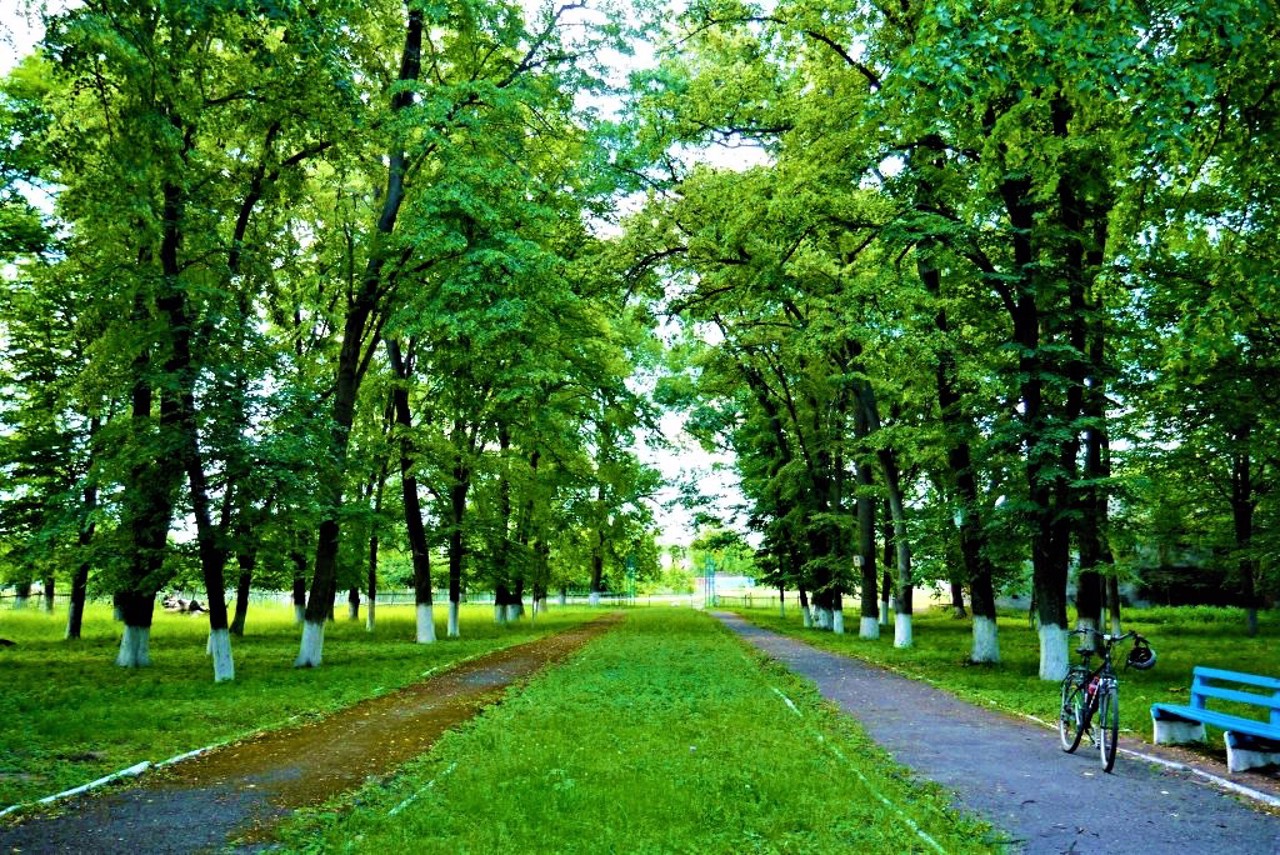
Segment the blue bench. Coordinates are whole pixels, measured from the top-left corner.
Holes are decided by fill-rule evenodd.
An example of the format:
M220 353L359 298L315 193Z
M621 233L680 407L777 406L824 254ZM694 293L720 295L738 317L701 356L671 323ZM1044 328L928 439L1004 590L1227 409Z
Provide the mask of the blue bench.
M1205 741L1205 724L1224 730L1229 770L1233 772L1280 763L1280 678L1196 666L1194 670L1189 705L1156 703L1151 707L1155 744L1177 744ZM1211 698L1262 708L1267 715L1263 721L1206 708Z

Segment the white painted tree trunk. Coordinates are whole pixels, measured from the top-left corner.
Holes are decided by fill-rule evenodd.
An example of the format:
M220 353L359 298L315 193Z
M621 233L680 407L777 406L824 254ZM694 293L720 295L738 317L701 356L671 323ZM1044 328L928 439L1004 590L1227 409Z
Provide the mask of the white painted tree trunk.
M785 620L786 614L786 608L784 600L780 600L779 605L779 616Z
M358 603L353 603L348 600L348 620L358 620L358 615L359 607Z
M879 603L879 613L878 622L880 626L887 626L890 624L889 613L890 615L889 605L886 601L882 600Z
M420 644L436 643L437 639L434 622L433 605L429 604L417 604L416 609L416 641Z
M559 605L563 606L567 605L567 592L561 591L559 595Z
M860 619L860 638L874 640L880 638L880 623L878 619L874 617L865 616Z
M299 655L295 661L294 667L318 667L321 663L322 657L325 623L321 621L316 623L304 620L302 637Z
M894 644L895 648L909 648L913 646L913 638L912 615L900 613L896 613L894 619Z
M1121 619L1117 616L1111 616L1111 634L1118 636L1123 634Z
M303 625L305 622L305 605L295 604L295 625Z
M834 634L841 635L845 634L845 629L844 614L842 609L835 609L832 615L832 630Z
M375 631L376 617L376 600L370 599L366 607L366 631L371 633Z
M25 610L29 602L29 597L24 595L15 596L13 608L16 610Z
M1058 682L1064 678L1069 668L1068 637L1064 628L1054 624L1042 624L1039 628L1040 654L1039 663L1039 676L1041 680Z
M151 662L149 654L149 643L150 627L140 627L132 626L125 624L124 631L116 663L119 667L133 668L149 666Z
M214 682L232 681L235 677L234 664L229 629L211 630L208 643L212 654L214 671Z
M1098 622L1091 618L1077 618L1076 629L1085 629L1094 631L1081 636L1080 637L1079 647L1093 650L1097 650L1095 632L1099 631Z
M534 599L534 610L535 614L545 614L548 609L548 600L545 596Z
M459 603L450 600L448 607L448 615L447 636L451 638L455 638L460 636L459 625Z
M64 639L71 639L70 635L72 624L82 620L83 616L82 607L78 607L74 600L69 603L68 618L64 635Z
M494 604L494 622L499 625L505 625L507 622L507 615L505 605Z
M520 616L520 605L516 604L508 604L506 607L506 619L508 623L517 622Z
M599 591L591 591L589 599L590 606L596 607L600 606L601 596Z
M802 619L802 624L804 628L812 628L813 621L810 607L801 607Z
M113 607L113 618L114 622L120 623L124 621L122 609L118 604Z
M976 663L998 663L1000 659L997 622L989 618L975 616L973 620L971 662Z

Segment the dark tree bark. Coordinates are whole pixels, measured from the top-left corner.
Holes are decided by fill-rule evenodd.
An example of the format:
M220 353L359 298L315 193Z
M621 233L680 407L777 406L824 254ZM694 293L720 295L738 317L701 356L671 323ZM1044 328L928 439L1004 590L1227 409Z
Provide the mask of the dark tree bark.
M1231 502L1236 549L1240 556L1237 561L1242 602L1246 612L1246 633L1250 638L1258 634L1258 600L1256 590L1257 559L1251 554L1257 497L1254 487L1250 440L1252 433L1252 427L1246 424L1235 432L1233 438L1237 449L1233 456L1231 482Z
M96 525L94 518L98 502L98 490L96 484L90 482L84 489L84 503L86 520L82 525L78 537L79 554L80 558L72 579L66 634L68 640L79 639L81 635L83 618L87 597L87 586L91 563L86 553L94 537ZM95 435L100 423L95 416L90 423L90 439Z
M295 551L290 554L294 567L294 572L292 584L292 601L295 608L296 623L302 623L306 605L306 581L307 559L302 552Z
M319 526L314 565L306 611L302 645L294 667L316 667L322 662L323 626L335 596L340 534L340 513L343 500L343 475L358 392L382 323L379 313L385 292L383 270L386 260L386 238L393 232L405 195L406 156L402 149L394 146L388 155L387 182L375 231L375 240L358 287L348 300L334 386L332 410L334 467L328 478L321 479L325 515ZM423 12L413 5L408 10L399 82L416 80L420 74ZM392 112L402 111L413 103L413 92L406 86L391 97Z
M242 543L236 554L237 563L239 568L237 583L234 615L229 628L230 633L237 637L243 637L249 604L251 589L257 558L256 546L246 546Z
M415 604L421 606L433 606L433 598L430 557L421 507L418 482L415 473L416 453L412 443L412 420L407 385L412 373L413 346L411 342L407 358L397 340L388 338L386 345L392 367L399 381L392 389L393 408L399 447L403 506L414 576Z

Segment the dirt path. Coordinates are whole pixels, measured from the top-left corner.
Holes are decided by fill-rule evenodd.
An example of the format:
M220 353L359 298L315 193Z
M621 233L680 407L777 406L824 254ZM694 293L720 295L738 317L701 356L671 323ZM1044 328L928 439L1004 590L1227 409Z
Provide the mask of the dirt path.
M292 810L318 804L387 773L427 750L444 731L476 715L483 706L499 699L510 685L568 656L615 624L620 616L614 614L562 633L479 657L442 674L381 697L362 702L322 720L298 727L276 731L199 756L143 778L140 786L85 799L64 806L62 815L34 818L19 825L0 829L0 852L47 853L186 853L223 848L230 840L245 840L248 850L270 839L271 829Z
M954 792L958 806L977 812L1004 831L1012 851L1031 853L1104 853L1108 855L1166 855L1174 852L1255 855L1280 852L1280 818L1242 804L1190 774L1121 755L1112 774L1103 774L1096 750L1084 745L1074 756L1061 752L1056 734L1038 725L968 704L932 687L846 657L828 653L752 625L736 615L720 613L716 616L756 647L817 684L819 691L859 722L871 737L908 767Z

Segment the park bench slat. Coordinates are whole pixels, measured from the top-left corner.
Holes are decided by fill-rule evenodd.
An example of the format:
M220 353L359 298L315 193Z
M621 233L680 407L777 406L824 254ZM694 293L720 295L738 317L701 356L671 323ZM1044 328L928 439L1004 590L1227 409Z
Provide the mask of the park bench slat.
M1253 693L1223 688L1215 686L1201 685L1194 688L1192 694L1196 696L1219 699L1278 710L1280 710L1280 695L1265 696Z
M1201 678L1218 681L1227 681L1256 686L1274 691L1280 691L1280 678L1263 675L1259 675L1200 666L1196 666L1193 671L1193 676L1197 681Z

